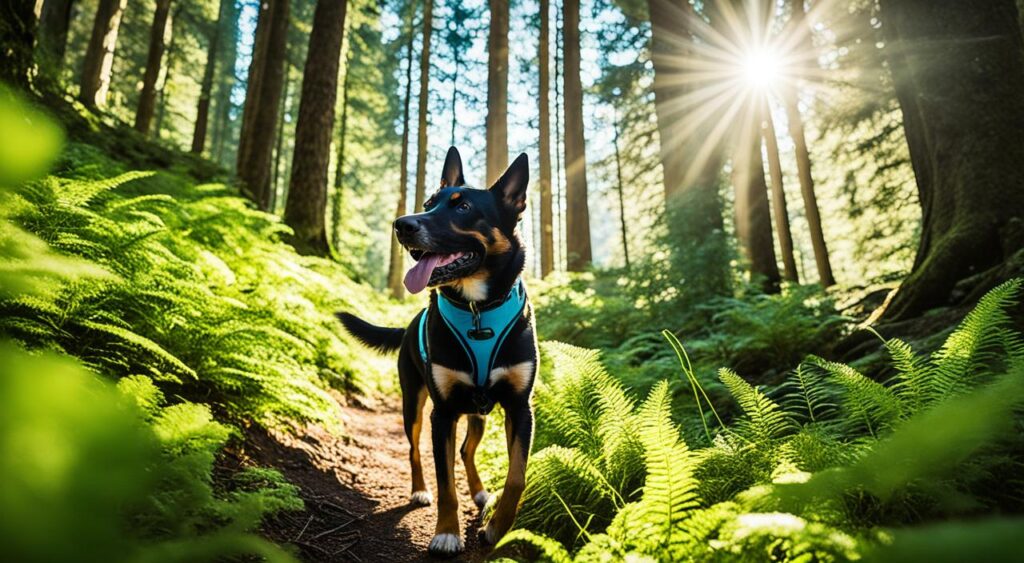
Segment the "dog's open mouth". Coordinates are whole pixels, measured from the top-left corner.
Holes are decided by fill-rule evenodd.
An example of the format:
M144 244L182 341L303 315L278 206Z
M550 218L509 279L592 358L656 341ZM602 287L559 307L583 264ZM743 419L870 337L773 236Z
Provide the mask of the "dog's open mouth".
M465 276L473 272L478 268L480 260L477 254L472 252L458 252L447 254L428 252L418 249L410 249L410 253L417 263L407 271L404 282L407 289L414 294L419 292L428 286L437 286Z

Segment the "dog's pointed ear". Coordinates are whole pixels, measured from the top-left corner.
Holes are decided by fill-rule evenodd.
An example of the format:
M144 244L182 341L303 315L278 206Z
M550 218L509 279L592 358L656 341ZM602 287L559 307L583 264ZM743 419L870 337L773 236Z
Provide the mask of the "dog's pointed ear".
M512 163L490 190L501 203L518 214L522 213L526 207L526 194L529 181L529 169L528 158L525 153L521 153Z
M452 186L460 186L465 185L462 162L460 155L456 147L452 146L447 153L442 173L441 184L441 188Z

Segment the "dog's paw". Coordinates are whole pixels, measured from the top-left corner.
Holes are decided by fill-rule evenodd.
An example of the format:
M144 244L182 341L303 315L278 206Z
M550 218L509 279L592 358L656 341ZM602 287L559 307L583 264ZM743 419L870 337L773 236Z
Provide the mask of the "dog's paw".
M482 490L474 495L473 500L477 507L482 510L487 504L491 497L490 493L485 490Z
M410 502L415 505L422 506L427 506L433 503L433 498L430 492L425 490L413 492L410 498Z
M429 553L433 556L442 557L451 557L456 555L464 550L464 543L461 537L455 534L442 533L434 536L431 541L428 548Z
M490 522L486 525L478 530L478 539L486 545L495 545L503 534L499 533L493 523L494 522Z

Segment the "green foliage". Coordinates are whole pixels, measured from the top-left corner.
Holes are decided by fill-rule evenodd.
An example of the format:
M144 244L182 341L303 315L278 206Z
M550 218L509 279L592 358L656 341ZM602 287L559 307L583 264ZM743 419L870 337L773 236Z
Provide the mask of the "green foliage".
M215 456L231 433L229 428L212 420L208 407L195 404L162 405L161 393L142 375L121 380L116 390L69 358L53 354L31 355L7 343L0 345L0 446L0 471L8 484L0 498L0 509L9 516L0 522L0 533L8 558L20 561L212 561L231 554L259 554L274 562L290 560L280 549L247 533L253 531L264 515L302 507L295 488L284 483L279 474L265 470L242 471L232 479L238 490L215 492L211 478ZM254 480L251 471L258 471L263 480Z
M671 337L691 393L674 398L666 381L658 383L639 407L627 398L610 411L608 397L621 392L622 386L597 363L597 353L545 342L545 380L537 392L538 424L551 425L534 462L543 468L529 477L527 516L516 521L519 531L506 542L517 560L591 561L647 560L784 561L908 560L924 557L952 560L967 552L952 543L960 540L984 553L1007 554L1018 540L1008 532L1015 519L966 524L954 521L996 507L1014 514L1023 510L1024 483L1012 477L1024 463L1019 416L1024 399L1019 333L1012 329L1006 310L1015 304L1021 281L1013 280L992 290L931 357L919 357L903 341L887 341L897 374L890 386L878 383L849 366L811 356L778 386L755 387L729 368L719 371L720 380L739 406L729 425L704 426L713 440L691 451L673 420L673 400L694 401L704 420L728 405L714 405L680 345ZM639 498L629 498L608 487L599 451L624 430L639 443L642 461ZM603 434L605 412L616 412L619 431ZM917 523L938 518L955 519L945 526L913 527ZM539 507L547 511L543 519L529 512ZM609 523L601 510L618 511ZM933 545L949 546L949 556ZM701 425L686 414L687 425Z

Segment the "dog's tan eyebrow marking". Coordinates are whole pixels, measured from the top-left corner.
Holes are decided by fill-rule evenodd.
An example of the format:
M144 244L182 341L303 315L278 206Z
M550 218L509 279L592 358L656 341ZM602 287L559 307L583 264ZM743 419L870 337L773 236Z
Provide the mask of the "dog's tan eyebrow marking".
M454 192L450 197L449 201L451 202L455 202L462 197L462 193L460 192Z

